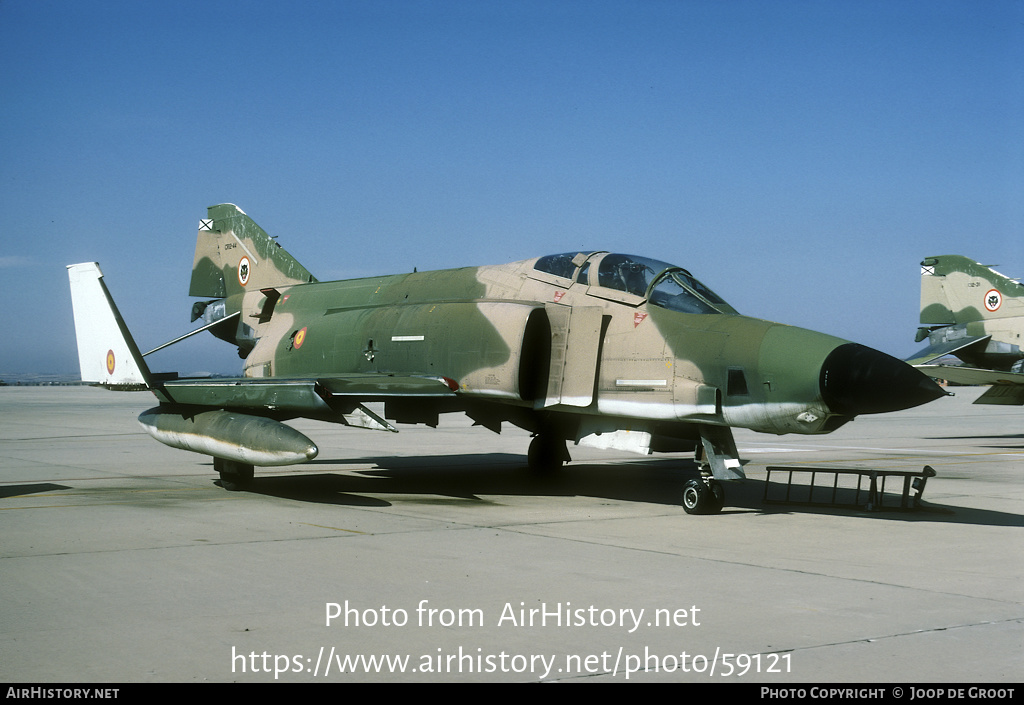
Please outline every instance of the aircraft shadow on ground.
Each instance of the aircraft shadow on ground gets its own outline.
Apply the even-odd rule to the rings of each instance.
[[[624,467],[575,463],[546,476],[529,471],[522,455],[500,454],[470,454],[465,455],[418,457],[388,457],[313,461],[326,465],[372,464],[376,467],[355,472],[291,475],[272,477],[257,475],[250,490],[256,493],[314,502],[366,506],[387,506],[393,503],[378,498],[387,495],[403,495],[402,502],[463,504],[467,502],[490,503],[485,497],[495,495],[568,497],[581,495],[619,500],[677,505],[684,478],[697,476],[697,466],[691,462],[655,468],[643,463]],[[420,494],[422,499],[409,498]]]
[[[974,434],[976,435],[962,436],[949,435],[930,437],[925,438],[928,440],[966,440],[989,439],[1020,439],[1024,440],[1024,434]]]
[[[24,484],[0,486],[0,499],[3,499],[37,493],[71,489],[71,487],[52,483],[33,483],[31,484]]]
[[[640,502],[678,507],[681,514],[685,513],[680,503],[684,481],[699,476],[695,461],[676,458],[610,464],[575,462],[549,475],[540,475],[527,469],[524,456],[500,453],[420,457],[388,457],[349,459],[321,459],[313,462],[343,471],[272,476],[258,472],[249,491],[257,494],[314,503],[346,506],[387,507],[397,503],[386,497],[402,495],[402,504],[493,504],[492,496],[592,497],[616,501]],[[924,500],[918,509],[898,510],[899,498],[886,494],[886,507],[870,511],[863,507],[818,504],[765,502],[765,480],[749,479],[741,483],[729,483],[726,487],[726,505],[722,513],[799,514],[820,514],[861,517],[878,520],[917,521],[1024,527],[1024,517],[1015,514],[934,504]],[[338,467],[347,464],[376,467],[350,472]],[[774,480],[769,497],[781,496]]]
[[[978,441],[985,440],[992,441],[994,444],[984,445],[979,445],[978,448],[985,448],[995,450],[1007,450],[1020,452],[1024,452],[1024,443],[1013,443],[1013,441],[1024,441],[1024,434],[1009,434],[1001,435],[982,434],[970,436],[950,436],[932,437],[927,440],[957,440]],[[1005,441],[1007,444],[995,444],[996,441]]]

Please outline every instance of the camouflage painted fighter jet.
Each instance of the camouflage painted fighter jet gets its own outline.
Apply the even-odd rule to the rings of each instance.
[[[1021,348],[1024,331],[1024,285],[964,256],[946,255],[926,258],[921,264],[921,313],[916,342],[928,340],[930,345],[907,360],[932,377],[962,384],[994,385],[974,402],[980,404],[1024,405],[1024,353]],[[948,354],[959,358],[966,366],[932,364]]]
[[[225,488],[246,486],[256,467],[301,463],[317,455],[315,443],[280,421],[303,416],[370,429],[396,431],[394,423],[437,425],[440,414],[459,411],[496,433],[506,421],[534,434],[527,457],[530,467],[549,471],[569,460],[567,443],[639,452],[696,450],[704,472],[684,485],[683,504],[689,513],[718,512],[724,503],[721,481],[744,478],[731,426],[774,434],[831,432],[860,414],[894,411],[925,403],[944,394],[934,382],[905,363],[875,350],[821,333],[742,316],[687,270],[655,259],[600,251],[567,252],[508,264],[320,283],[234,204],[212,206],[199,228],[190,295],[208,299],[193,305],[193,320],[205,319],[201,328],[234,345],[245,362],[243,376],[231,379],[163,379],[150,373],[110,297],[95,262],[69,266],[83,380],[152,390],[160,404],[138,417],[145,430],[164,444],[210,455]]]

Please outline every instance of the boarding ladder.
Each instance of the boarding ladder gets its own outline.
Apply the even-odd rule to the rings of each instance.
[[[937,474],[931,466],[926,466],[920,471],[907,471],[768,466],[763,501],[769,504],[796,504],[826,506],[850,506],[872,511],[885,509],[910,510],[919,508],[927,480]],[[886,494],[886,481],[893,477],[897,482],[902,478],[901,489],[894,489]],[[773,486],[771,480],[773,472],[785,476],[785,482],[778,482]]]

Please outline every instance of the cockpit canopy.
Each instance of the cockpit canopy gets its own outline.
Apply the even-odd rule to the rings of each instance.
[[[723,299],[681,267],[645,257],[613,253],[598,252],[587,255],[583,253],[565,253],[541,257],[535,264],[535,270],[599,289],[591,292],[600,295],[600,289],[622,292],[645,299],[651,304],[674,311],[705,314],[736,313]]]

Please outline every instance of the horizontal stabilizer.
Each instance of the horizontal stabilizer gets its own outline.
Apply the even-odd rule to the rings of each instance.
[[[1024,373],[1019,373],[962,366],[925,365],[916,367],[930,377],[964,385],[993,385],[975,401],[974,404],[991,405],[1024,405]]]
[[[1024,405],[1024,383],[1019,384],[1009,385],[1000,384],[992,386],[981,396],[974,402],[975,404],[994,405],[1013,405],[1020,406]]]
[[[959,384],[968,385],[1024,385],[1024,373],[1016,373],[962,366],[930,365],[923,365],[916,368],[934,379],[942,379]]]
[[[929,346],[919,351],[903,361],[913,366],[921,366],[940,358],[963,350],[973,345],[981,343],[990,339],[991,335],[966,337]]]

